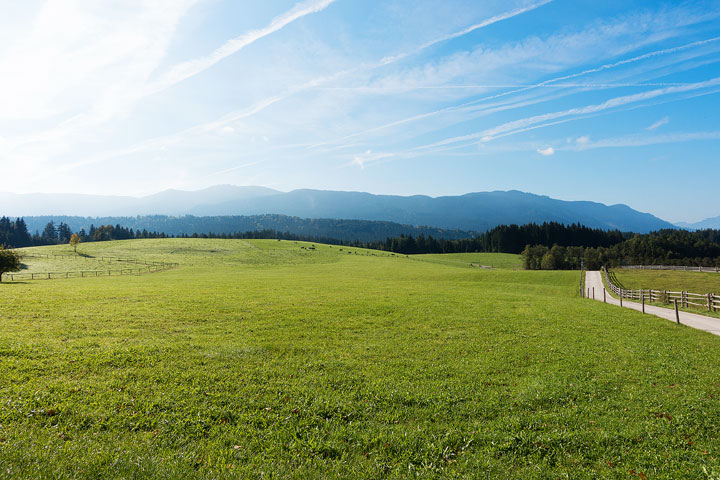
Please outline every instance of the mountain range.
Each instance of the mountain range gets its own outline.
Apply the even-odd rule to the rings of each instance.
[[[720,229],[720,216],[716,217],[710,218],[697,222],[693,223],[681,222],[675,223],[678,227],[691,230],[716,229]]]
[[[112,196],[73,194],[22,194],[0,193],[0,216],[50,216],[67,215],[89,217],[108,217],[145,215],[242,216],[273,214],[315,219],[377,220],[415,226],[430,226],[442,229],[474,231],[485,231],[498,225],[553,221],[567,224],[578,223],[594,228],[616,229],[641,233],[676,226],[650,214],[639,212],[623,204],[608,206],[600,203],[585,201],[564,201],[520,191],[501,191],[470,193],[464,195],[435,197],[420,195],[411,196],[379,195],[361,192],[334,191],[305,189],[283,192],[263,187],[220,185],[197,191],[169,190],[145,197]]]

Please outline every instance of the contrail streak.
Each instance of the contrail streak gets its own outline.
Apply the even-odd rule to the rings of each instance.
[[[539,83],[527,85],[508,92],[499,93],[437,110],[409,117],[341,137],[331,141],[314,144],[313,147],[335,143],[378,131],[438,115],[499,98],[539,88],[550,87],[555,83],[633,63],[657,56],[666,55],[719,41],[720,37],[714,37],[709,39],[702,40],[679,46],[659,50],[620,61],[607,64],[573,74],[553,78]],[[660,84],[657,86],[677,86],[672,84]]]

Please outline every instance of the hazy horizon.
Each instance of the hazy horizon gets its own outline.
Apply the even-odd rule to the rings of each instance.
[[[430,195],[419,193],[403,195],[390,193],[379,193],[355,190],[356,191],[346,191],[330,189],[308,189],[280,190],[254,185],[219,184],[194,190],[188,189],[177,189],[171,188],[144,195],[127,195],[93,194],[69,192],[29,192],[25,194],[18,194],[0,191],[0,194],[8,193],[16,195],[55,195],[59,196],[70,195],[82,195],[112,198],[127,198],[137,200],[147,199],[168,192],[196,193],[214,189],[226,187],[244,189],[254,189],[259,188],[283,194],[298,190],[311,190],[343,192],[368,193],[372,195],[383,195],[404,197],[423,196],[432,198],[447,197],[457,197],[471,194],[501,192],[505,193],[514,192],[565,201],[578,201],[603,204],[608,206],[619,205],[625,205],[641,213],[650,213],[633,208],[633,206],[620,203],[608,203],[598,202],[591,199],[582,199],[578,200],[558,198],[551,195],[534,192],[526,192],[519,190],[496,190],[481,192],[466,192],[456,195]],[[673,220],[655,214],[656,217],[671,223],[686,223],[691,224],[715,217],[708,217],[696,220]],[[51,214],[35,214],[19,215],[12,213],[9,217],[24,216],[54,216]],[[57,214],[57,216],[74,215],[83,217],[88,215],[66,213]],[[150,213],[138,213],[138,215],[150,215],[155,214],[168,215],[160,212]],[[4,214],[0,210],[0,216]]]
[[[144,196],[169,189],[198,190],[220,184],[255,185],[286,191],[302,188],[368,192],[373,194],[448,196],[472,192],[517,190],[562,199],[626,205],[673,222],[694,222],[720,215],[712,174],[716,170],[720,139],[718,116],[720,85],[720,11],[712,1],[571,2],[567,0],[423,1],[272,0],[260,3],[195,0],[107,3],[84,0],[33,0],[5,4],[0,25],[0,159],[5,181],[1,190],[14,193],[75,193]]]

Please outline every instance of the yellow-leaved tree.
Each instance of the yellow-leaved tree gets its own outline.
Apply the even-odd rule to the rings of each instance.
[[[74,249],[74,252],[77,253],[77,247],[80,242],[80,239],[78,235],[74,233],[73,235],[72,233],[69,243]]]

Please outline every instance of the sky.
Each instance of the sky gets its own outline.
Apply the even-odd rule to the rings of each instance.
[[[259,185],[285,191],[308,188],[406,195],[456,195],[471,192],[516,189],[562,199],[622,203],[671,221],[695,221],[720,215],[720,11],[717,1],[553,0],[262,0],[0,0],[0,190],[13,193],[64,192],[141,196],[168,189],[196,190],[218,184]]]

